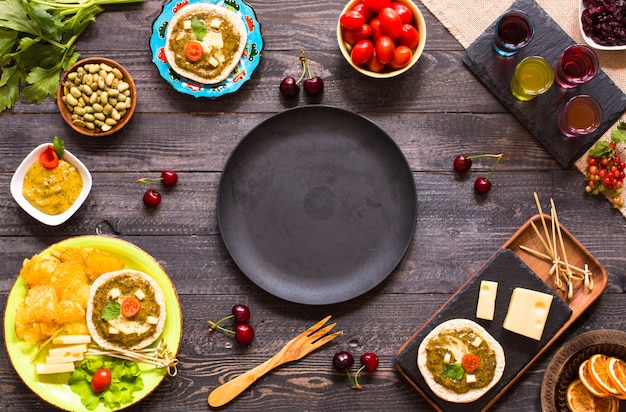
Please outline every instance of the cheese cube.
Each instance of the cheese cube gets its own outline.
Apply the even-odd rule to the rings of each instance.
[[[495,311],[495,305],[498,283],[494,281],[490,281],[482,280],[480,286],[477,306],[476,313],[476,317],[480,319],[493,320]]]
[[[503,325],[505,329],[536,340],[541,340],[546,321],[548,316],[553,298],[552,295],[532,290],[521,288],[514,288],[509,307]]]
[[[476,376],[473,374],[466,374],[466,382],[469,383],[475,383],[476,381]]]
[[[137,289],[134,294],[140,301],[144,299],[145,298],[145,294],[141,289]]]
[[[473,346],[477,348],[480,346],[483,341],[481,337],[477,336],[476,337],[471,343],[472,345]]]

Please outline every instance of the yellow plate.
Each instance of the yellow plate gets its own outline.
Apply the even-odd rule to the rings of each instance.
[[[6,346],[13,366],[26,385],[44,400],[59,408],[66,410],[79,411],[87,410],[82,404],[79,396],[72,392],[68,384],[69,373],[38,377],[35,371],[35,366],[30,358],[33,348],[15,335],[15,312],[18,304],[24,300],[28,284],[19,276],[8,297],[5,314],[4,331]],[[42,254],[48,254],[53,246],[89,247],[105,251],[122,259],[126,268],[145,272],[154,278],[164,292],[166,303],[167,317],[162,337],[166,339],[169,351],[176,355],[180,345],[182,326],[182,314],[176,290],[169,277],[159,263],[143,250],[128,242],[113,237],[101,236],[79,236],[62,241],[44,250]],[[124,408],[141,400],[151,393],[160,383],[166,375],[166,370],[153,367],[146,364],[140,364],[144,388],[134,394],[133,402],[122,406]],[[94,411],[106,411],[110,410],[101,403]]]

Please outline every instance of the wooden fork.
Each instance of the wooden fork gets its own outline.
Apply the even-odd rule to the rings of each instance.
[[[323,326],[332,316],[328,316],[288,342],[278,353],[263,363],[214,389],[208,397],[208,404],[213,407],[217,407],[222,406],[229,402],[241,393],[253,383],[271,370],[278,366],[301,358],[327,343],[343,333],[341,331],[330,334],[327,333],[337,324],[333,323],[323,327]]]

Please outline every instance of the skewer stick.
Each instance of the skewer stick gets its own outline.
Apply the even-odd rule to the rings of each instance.
[[[545,220],[542,207],[539,200],[538,196],[536,192],[534,192],[534,196],[539,214],[540,214],[540,218],[542,222],[542,226],[543,226],[547,241],[550,242],[550,238],[548,229]]]
[[[532,227],[539,238],[540,241],[544,247],[546,251],[549,255],[552,255],[552,251],[539,231],[539,230],[533,221],[530,222]]]
[[[555,202],[551,199],[552,210],[553,214],[553,218],[556,222],[556,226],[563,256],[563,257],[565,264],[565,268],[568,276],[572,276],[572,272],[569,266],[569,264],[567,256],[565,249],[565,245],[563,239],[562,234],[558,220],[557,212],[554,203]]]

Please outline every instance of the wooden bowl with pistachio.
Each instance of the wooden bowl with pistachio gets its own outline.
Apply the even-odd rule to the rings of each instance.
[[[125,68],[113,60],[102,57],[90,57],[77,62],[64,72],[60,80],[57,92],[57,104],[63,118],[69,126],[79,133],[88,136],[106,136],[115,133],[124,127],[133,115],[136,105],[136,88],[132,78]]]

